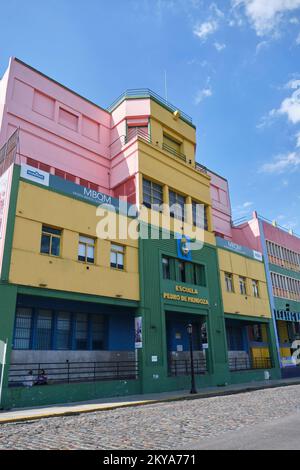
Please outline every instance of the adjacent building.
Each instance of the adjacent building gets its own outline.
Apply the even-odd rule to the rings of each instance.
[[[291,231],[279,226],[275,221],[269,221],[255,212],[252,219],[248,221],[240,223],[234,231],[237,239],[241,238],[246,239],[249,246],[256,250],[260,250],[264,256],[265,267],[271,308],[276,335],[277,348],[283,377],[296,376],[300,375],[300,369],[293,358],[293,354],[297,348],[297,344],[292,344],[300,338],[300,238]]]

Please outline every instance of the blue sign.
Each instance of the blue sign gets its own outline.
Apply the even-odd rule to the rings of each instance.
[[[191,261],[192,259],[192,251],[190,246],[191,242],[189,237],[183,235],[182,237],[177,238],[177,257],[186,261]]]
[[[216,242],[218,247],[227,249],[236,253],[242,255],[249,257],[262,262],[263,258],[262,253],[259,252],[255,250],[253,250],[247,247],[242,246],[233,242],[229,240],[226,240],[220,237],[216,237]]]

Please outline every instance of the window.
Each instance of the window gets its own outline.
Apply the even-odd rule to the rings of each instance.
[[[76,176],[62,170],[55,168],[55,175],[68,181],[70,181],[76,183]]]
[[[246,278],[241,276],[239,278],[240,293],[243,295],[247,295]]]
[[[31,336],[32,320],[32,309],[28,308],[18,308],[16,314],[15,326],[14,349],[29,349],[30,347]]]
[[[183,156],[181,153],[181,143],[177,141],[171,137],[165,134],[163,136],[163,149],[171,153],[176,156]]]
[[[181,261],[178,264],[179,277],[179,281],[184,283],[185,281],[186,283],[186,263]]]
[[[263,342],[262,327],[262,325],[260,324],[256,324],[250,327],[250,338],[255,342]]]
[[[196,226],[205,230],[208,230],[208,215],[207,217],[208,211],[208,206],[202,204],[194,201],[192,201],[192,208],[193,224]]]
[[[233,279],[233,275],[230,273],[225,273],[225,281],[227,292],[234,292]]]
[[[51,350],[52,325],[52,312],[48,310],[39,310],[37,315],[36,332],[36,349],[41,350]]]
[[[259,282],[256,280],[252,280],[252,286],[253,296],[257,298],[259,297]]]
[[[66,350],[70,349],[71,326],[71,314],[67,312],[58,312],[56,322],[56,349],[59,350]]]
[[[196,286],[197,285],[205,287],[206,285],[205,267],[203,265],[193,264],[192,263],[193,275],[193,282]]]
[[[60,256],[61,234],[61,230],[57,229],[43,225],[42,228],[41,247],[40,252],[43,254],[47,254],[53,256]]]
[[[79,237],[78,256],[78,260],[81,261],[88,263],[94,263],[95,261],[95,240],[92,238],[87,237],[80,235]]]
[[[92,350],[103,350],[104,348],[104,317],[101,315],[94,314],[96,315],[92,315]]]
[[[74,313],[62,311],[55,311],[42,309],[22,308],[17,308],[13,344],[14,350],[103,350],[105,346],[105,316],[100,314],[80,313]]]
[[[76,314],[76,329],[75,336],[76,350],[87,350],[88,348],[88,318],[87,314],[83,314],[79,313],[80,314]]]
[[[151,208],[155,210],[159,210],[159,206],[164,203],[163,202],[163,188],[162,186],[158,184],[143,178],[143,203],[146,207]]]
[[[112,244],[111,247],[110,264],[112,268],[120,269],[123,270],[124,268],[124,263],[125,247],[120,245],[114,244]]]
[[[164,279],[171,279],[170,266],[170,258],[166,257],[162,257],[163,276]]]
[[[171,190],[170,189],[169,193],[170,216],[180,220],[185,220],[185,197]]]

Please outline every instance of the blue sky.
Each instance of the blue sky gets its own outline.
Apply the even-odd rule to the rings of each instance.
[[[102,106],[107,106],[126,88],[148,87],[165,96],[164,77],[166,70],[168,99],[192,117],[197,129],[197,160],[229,179],[234,218],[250,215],[255,208],[262,215],[300,232],[300,73],[300,0],[84,0],[25,0],[2,1],[0,21],[0,75],[7,68],[9,56],[16,56]]]

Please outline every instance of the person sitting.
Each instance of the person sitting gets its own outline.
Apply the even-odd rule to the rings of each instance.
[[[34,371],[30,370],[24,380],[23,385],[26,387],[32,387],[34,384],[34,379],[33,372]]]
[[[46,385],[48,382],[47,376],[44,369],[40,369],[38,373],[38,377],[35,383],[35,385]]]

